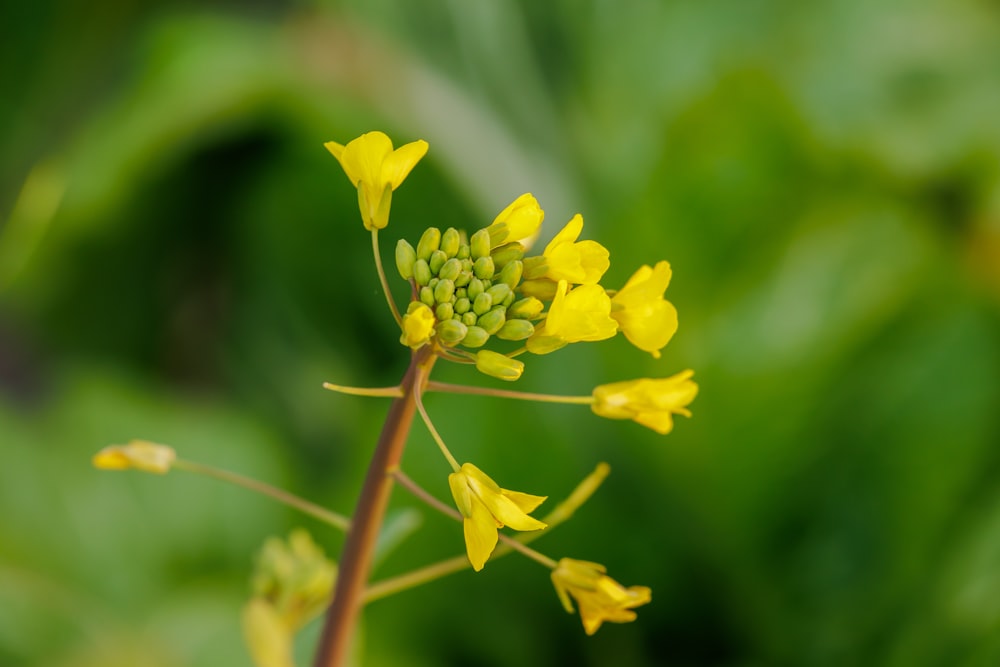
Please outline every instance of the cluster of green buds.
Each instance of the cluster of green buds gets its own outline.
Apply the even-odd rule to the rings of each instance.
[[[435,318],[434,335],[441,345],[448,347],[459,345],[468,348],[481,348],[492,336],[509,341],[523,341],[535,333],[531,318],[538,318],[542,309],[541,302],[532,297],[515,300],[523,272],[524,246],[516,241],[496,247],[491,243],[490,229],[480,229],[469,240],[464,233],[450,227],[443,232],[432,226],[424,232],[415,248],[405,240],[399,240],[395,254],[397,268],[402,278],[411,282],[414,298],[408,311],[419,310],[421,303],[431,309]]]

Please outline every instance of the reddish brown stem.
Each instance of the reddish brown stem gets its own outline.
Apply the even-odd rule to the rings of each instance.
[[[328,609],[314,667],[341,667],[345,662],[349,645],[352,639],[369,574],[375,543],[382,524],[393,481],[387,472],[399,465],[415,412],[417,392],[423,389],[418,383],[425,380],[436,358],[428,344],[416,351],[412,356],[410,365],[400,385],[405,394],[393,401],[371,460],[340,560],[333,601]]]

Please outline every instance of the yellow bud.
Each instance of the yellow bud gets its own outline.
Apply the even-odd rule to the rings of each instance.
[[[406,313],[402,319],[402,330],[400,341],[403,345],[416,349],[428,343],[434,331],[435,319],[434,314],[425,303],[418,301],[410,302]]]
[[[176,457],[175,450],[171,447],[142,440],[132,440],[126,445],[114,445],[103,448],[92,459],[92,464],[99,469],[112,470],[134,469],[157,474],[164,474],[169,471]]]
[[[523,362],[489,350],[480,350],[476,356],[476,368],[481,372],[492,377],[507,381],[514,381],[520,378],[524,370],[524,366]]]

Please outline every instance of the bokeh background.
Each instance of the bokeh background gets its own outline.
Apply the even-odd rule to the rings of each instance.
[[[256,551],[265,538],[303,525],[335,557],[341,535],[259,497],[190,475],[113,474],[90,469],[89,456],[105,444],[141,437],[174,445],[182,456],[261,478],[344,512],[350,511],[387,403],[325,393],[321,381],[376,386],[396,383],[408,360],[380,296],[353,190],[322,143],[382,128],[399,143],[424,138],[431,151],[396,194],[385,248],[431,224],[477,229],[520,193],[533,191],[546,211],[549,237],[576,211],[613,256],[606,284],[620,286],[640,263],[670,260],[681,327],[659,361],[618,341],[578,345],[530,362],[521,389],[585,394],[597,383],[694,369],[702,388],[692,412],[667,438],[575,408],[434,395],[427,406],[459,458],[472,460],[509,487],[561,498],[602,459],[613,475],[575,519],[535,544],[545,553],[604,562],[620,582],[652,586],[655,596],[634,624],[605,626],[591,639],[559,605],[543,569],[517,556],[372,604],[365,616],[362,654],[365,666],[736,665],[1000,665],[1000,5],[983,0],[480,1],[65,2],[50,0],[0,8],[0,637],[0,663],[6,667],[186,667],[247,665],[238,622]],[[378,566],[379,577],[462,552],[455,525],[424,511],[423,526]],[[447,467],[421,428],[415,429],[404,464],[412,475],[443,498]],[[460,369],[440,368],[439,379],[491,384]],[[298,646],[305,665],[318,630],[313,625]],[[415,504],[397,492],[398,509]]]

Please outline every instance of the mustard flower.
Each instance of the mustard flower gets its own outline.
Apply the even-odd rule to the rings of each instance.
[[[464,519],[463,524],[468,557],[475,571],[482,570],[486,561],[492,553],[498,540],[497,530],[505,525],[520,531],[531,531],[547,528],[546,524],[528,515],[547,498],[499,488],[498,484],[475,466],[466,462],[459,470],[449,475],[448,481],[455,502]]]
[[[598,285],[581,285],[570,291],[566,280],[560,280],[543,324],[527,342],[527,349],[536,354],[544,354],[560,348],[569,343],[584,341],[597,341],[613,337],[617,330],[617,322],[610,317],[611,301],[603,288]]]
[[[633,586],[626,588],[606,575],[606,568],[599,564],[585,561],[563,558],[552,572],[551,577],[557,593],[565,609],[570,613],[574,611],[570,596],[576,600],[582,622],[586,633],[591,636],[598,630],[603,622],[625,623],[635,620],[637,614],[631,609],[651,602],[651,589],[643,586]]]
[[[671,377],[662,379],[653,379],[645,378],[602,385],[595,388],[592,393],[594,401],[591,405],[593,412],[601,416],[614,419],[631,419],[661,434],[668,434],[673,429],[673,414],[679,414],[690,418],[691,414],[686,408],[697,395],[698,385],[691,380],[693,370],[686,370]]]
[[[576,242],[583,228],[583,217],[577,213],[564,227],[545,248],[541,257],[534,257],[526,260],[524,278],[528,280],[544,279],[556,282],[564,280],[572,284],[597,284],[610,265],[609,251],[596,241],[588,240]]]
[[[142,440],[133,440],[125,445],[113,445],[103,448],[92,457],[92,464],[99,469],[114,470],[134,469],[157,474],[164,474],[169,471],[176,457],[175,450],[171,447]]]
[[[660,351],[669,341],[678,328],[677,312],[674,305],[662,298],[671,278],[671,269],[668,262],[660,261],[652,268],[647,265],[640,267],[627,282],[612,298],[611,317],[617,321],[620,329],[631,343],[640,349],[651,353],[655,359],[660,357]]]
[[[344,145],[332,141],[323,144],[338,160],[352,183],[358,190],[359,207],[364,225],[369,230],[387,227],[392,191],[396,190],[415,165],[427,152],[428,144],[421,139],[394,150],[390,138],[382,132],[375,131],[364,134]]]
[[[424,303],[418,301],[414,301],[409,304],[407,311],[402,318],[402,332],[399,341],[404,345],[416,349],[428,343],[433,332],[436,321],[433,311]]]
[[[492,247],[496,247],[509,241],[533,240],[537,235],[544,217],[544,213],[534,196],[529,193],[525,193],[516,199],[502,211],[498,214],[493,222],[487,229],[489,233]]]

